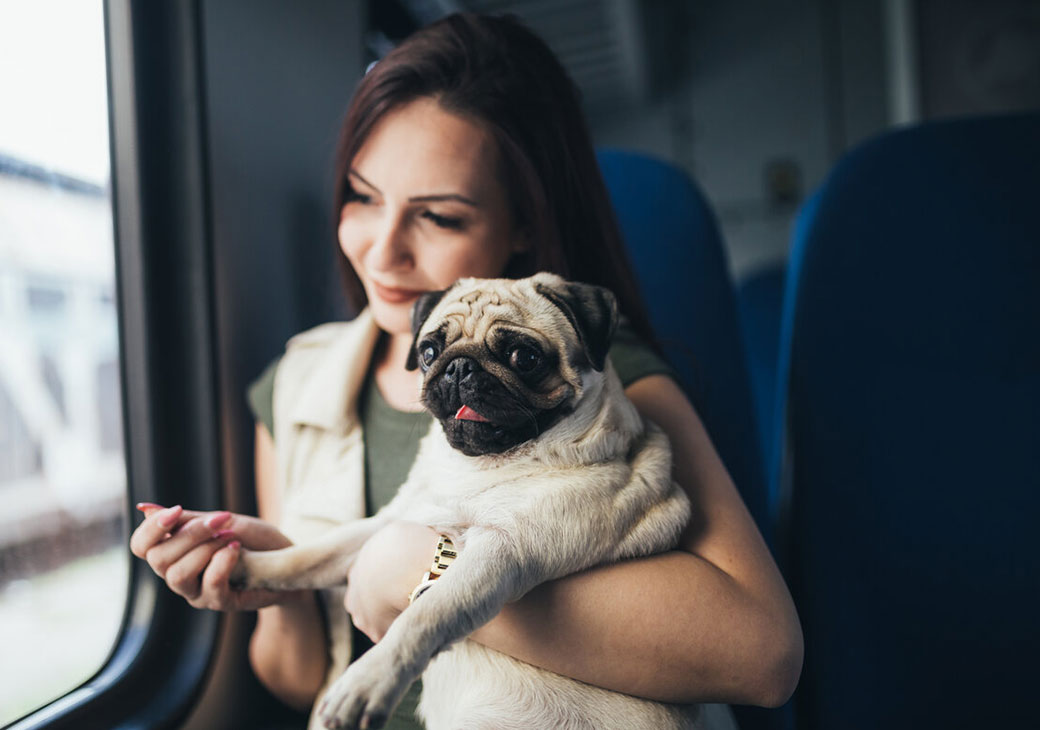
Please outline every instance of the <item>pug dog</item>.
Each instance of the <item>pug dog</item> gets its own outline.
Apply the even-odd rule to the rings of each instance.
[[[315,542],[275,551],[242,552],[233,580],[236,588],[317,589],[343,584],[356,554],[368,537],[392,520],[409,520],[430,526],[454,542],[458,558],[395,619],[382,640],[358,659],[328,689],[318,714],[328,728],[380,728],[414,679],[424,680],[419,712],[429,730],[564,728],[647,730],[704,727],[705,719],[699,705],[666,705],[601,689],[533,667],[465,638],[538,584],[601,564],[660,552],[674,547],[691,514],[687,496],[673,480],[671,452],[666,434],[637,413],[606,356],[618,319],[616,299],[608,290],[543,273],[524,279],[461,279],[446,291],[424,294],[413,307],[414,344],[406,367],[423,370],[422,401],[436,419],[399,494],[376,515],[337,527]]]

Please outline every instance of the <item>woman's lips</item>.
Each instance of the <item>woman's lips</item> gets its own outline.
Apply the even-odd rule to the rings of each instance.
[[[401,303],[409,301],[416,298],[425,292],[421,290],[410,290],[386,287],[375,282],[371,282],[377,296],[384,301],[390,303]]]

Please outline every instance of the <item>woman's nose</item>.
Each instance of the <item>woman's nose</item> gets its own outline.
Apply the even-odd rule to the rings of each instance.
[[[397,269],[409,266],[414,262],[410,238],[403,218],[397,215],[388,217],[373,233],[373,238],[370,250],[370,267],[379,270]]]

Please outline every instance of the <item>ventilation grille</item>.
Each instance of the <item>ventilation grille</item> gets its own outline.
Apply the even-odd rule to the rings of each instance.
[[[456,3],[460,8],[486,13],[513,13],[545,40],[557,55],[580,90],[586,107],[598,109],[629,105],[644,100],[648,93],[648,88],[641,16],[636,0],[467,0]]]

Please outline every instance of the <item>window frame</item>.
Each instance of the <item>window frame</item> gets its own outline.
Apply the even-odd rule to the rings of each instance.
[[[113,208],[127,488],[126,512],[131,529],[140,521],[132,505],[140,501],[219,508],[223,491],[211,241],[199,4],[190,0],[104,0]],[[109,658],[94,677],[67,694],[7,726],[11,730],[124,726],[147,727],[174,725],[189,713],[215,656],[223,615],[194,609],[164,586],[143,560],[131,560],[127,602],[120,632]]]

